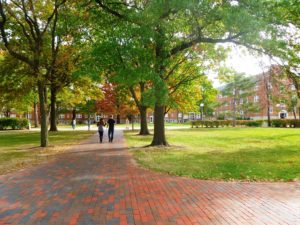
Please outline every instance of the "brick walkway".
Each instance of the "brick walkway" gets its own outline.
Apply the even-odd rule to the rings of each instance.
[[[91,225],[96,224],[105,225],[123,224],[148,225],[169,224],[173,225],[182,224],[300,224],[300,183],[255,183],[221,182],[205,181],[174,177],[155,173],[136,167],[132,162],[124,144],[121,131],[117,131],[115,143],[109,144],[106,139],[104,144],[99,145],[97,135],[90,139],[84,144],[74,147],[71,153],[67,153],[55,160],[36,167],[5,176],[0,176],[0,224],[48,224],[82,224]]]

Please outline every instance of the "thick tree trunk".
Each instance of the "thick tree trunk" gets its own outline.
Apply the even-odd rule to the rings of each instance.
[[[143,135],[149,135],[150,133],[148,129],[147,118],[147,107],[143,106],[142,105],[139,109],[140,113],[140,133],[138,134]]]
[[[39,124],[38,111],[38,103],[36,102],[34,102],[34,127],[37,128],[38,128]]]
[[[58,131],[57,126],[57,122],[56,105],[56,101],[57,89],[55,87],[51,87],[51,98],[50,115],[50,127],[49,131],[53,131],[54,132]]]
[[[41,134],[40,139],[41,147],[47,147],[48,145],[48,131],[47,114],[47,90],[46,85],[42,82],[39,81],[38,84],[39,99],[40,107],[41,126]]]
[[[163,106],[155,105],[154,114],[154,134],[151,146],[162,146],[160,145],[168,146],[165,135],[164,116],[165,110],[165,106]]]

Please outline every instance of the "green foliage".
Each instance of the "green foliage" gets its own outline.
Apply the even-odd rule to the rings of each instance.
[[[271,125],[274,127],[282,127],[299,128],[300,126],[300,120],[292,119],[276,119],[278,120],[273,120],[271,121]]]
[[[1,78],[0,83],[0,109],[3,113],[8,114],[11,112],[20,113],[31,111],[35,95],[32,91],[35,81],[31,78],[26,75],[31,72],[30,71],[27,65],[17,60],[10,56],[7,52],[3,51],[4,52],[0,52],[1,57],[0,60],[0,74]]]
[[[199,127],[214,128],[223,127],[227,127],[231,125],[231,121],[229,120],[196,120],[191,122],[192,129],[194,127],[198,128]],[[262,120],[241,120],[237,120],[236,123],[236,125],[240,126],[255,127],[260,127],[263,125],[264,121]]]
[[[17,129],[21,129],[28,128],[29,124],[29,121],[27,119],[11,118],[0,118],[0,130],[2,130],[10,128],[14,130]]]
[[[198,128],[199,127],[214,128],[223,127],[227,127],[231,125],[231,121],[229,120],[196,120],[190,122],[192,128],[194,127]],[[279,119],[273,119],[275,120],[271,120],[272,127],[296,128],[300,128],[300,120],[292,119],[283,119],[285,120]],[[254,127],[262,127],[264,123],[267,123],[267,121],[261,120],[237,120],[235,124],[239,126]]]

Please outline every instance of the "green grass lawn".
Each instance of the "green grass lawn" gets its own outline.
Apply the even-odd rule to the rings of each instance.
[[[33,165],[52,157],[57,154],[61,153],[67,149],[70,145],[78,143],[82,140],[92,135],[95,132],[81,131],[71,131],[49,132],[49,138],[50,146],[43,149],[39,147],[40,137],[39,132],[19,131],[0,131],[0,174],[4,174],[31,165]]]
[[[300,129],[282,128],[221,128],[217,129],[205,128],[191,129],[167,131],[167,138],[172,147],[164,148],[141,148],[151,142],[152,136],[139,136],[131,132],[125,134],[129,147],[136,147],[132,151],[135,158],[142,166],[158,171],[180,176],[192,177],[201,179],[248,180],[268,180],[272,181],[279,180],[288,181],[300,179]]]

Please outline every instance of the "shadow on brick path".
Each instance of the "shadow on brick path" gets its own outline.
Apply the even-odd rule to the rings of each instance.
[[[122,224],[148,225],[211,224],[300,224],[300,183],[257,183],[206,181],[176,177],[160,174],[145,170],[134,165],[124,143],[122,131],[116,131],[115,143],[98,143],[98,137],[95,135],[82,144],[74,146],[71,151],[54,160],[36,167],[0,177],[0,224],[25,224],[32,225],[36,224],[79,225],[111,225]]]

